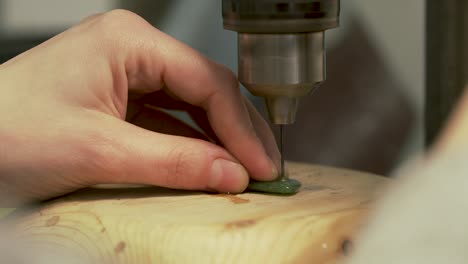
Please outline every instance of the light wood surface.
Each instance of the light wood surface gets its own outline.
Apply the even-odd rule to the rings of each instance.
[[[379,176],[352,171],[304,164],[289,163],[289,176],[302,182],[302,187],[296,195],[284,196],[250,193],[235,195],[181,191],[152,187],[117,188],[107,189],[87,189],[47,203],[21,215],[16,221],[16,235],[29,246],[44,250],[54,250],[58,252],[66,252],[86,263],[336,263],[352,246],[354,235],[365,222],[369,207],[386,184],[387,180]]]

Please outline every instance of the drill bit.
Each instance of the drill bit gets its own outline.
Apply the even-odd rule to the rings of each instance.
[[[251,191],[263,192],[268,193],[279,194],[290,195],[294,194],[298,192],[302,184],[298,181],[293,179],[289,179],[287,174],[285,170],[283,154],[283,131],[284,127],[281,123],[279,126],[279,139],[277,139],[279,147],[281,157],[280,172],[279,179],[272,181],[250,181],[250,182],[247,188]]]
[[[281,162],[281,166],[280,179],[284,179],[285,177],[284,161],[283,148],[283,124],[281,124],[279,125],[280,131],[280,148]]]

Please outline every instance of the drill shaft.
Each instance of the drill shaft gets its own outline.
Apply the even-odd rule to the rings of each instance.
[[[281,179],[285,178],[284,158],[283,145],[283,124],[281,124],[279,125],[280,131],[280,140],[279,138],[280,144],[278,145],[280,145],[281,163],[281,168],[280,177]]]

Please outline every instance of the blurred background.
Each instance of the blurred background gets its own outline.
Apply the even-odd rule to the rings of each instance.
[[[327,80],[318,91],[301,102],[296,124],[285,129],[285,156],[288,160],[309,162],[372,172],[390,176],[394,170],[405,161],[423,151],[424,52],[424,22],[425,0],[404,1],[342,0],[341,5],[341,23],[339,28],[326,31],[327,59]],[[237,48],[236,33],[222,29],[221,0],[174,0],[170,1],[146,0],[125,1],[121,0],[80,1],[64,0],[0,0],[0,62],[4,61],[36,45],[76,23],[87,16],[117,8],[129,9],[139,14],[163,31],[186,43],[216,61],[223,64],[237,72]],[[261,112],[265,114],[263,102],[250,96]]]

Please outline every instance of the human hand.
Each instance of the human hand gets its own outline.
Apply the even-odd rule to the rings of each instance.
[[[247,187],[249,176],[258,180],[273,180],[276,176],[280,156],[273,136],[267,124],[241,94],[236,78],[229,70],[158,30],[136,15],[127,11],[118,10],[94,16],[0,66],[0,173],[0,198],[16,195],[22,199],[48,199],[83,187],[104,183],[137,183],[184,189],[209,190],[224,192],[241,192]],[[153,132],[125,122],[128,93],[150,94],[148,101],[159,103],[164,98],[163,106],[182,105],[204,110],[206,122],[200,121],[207,134],[219,139],[223,147],[204,140]],[[176,133],[181,129],[174,127]]]

